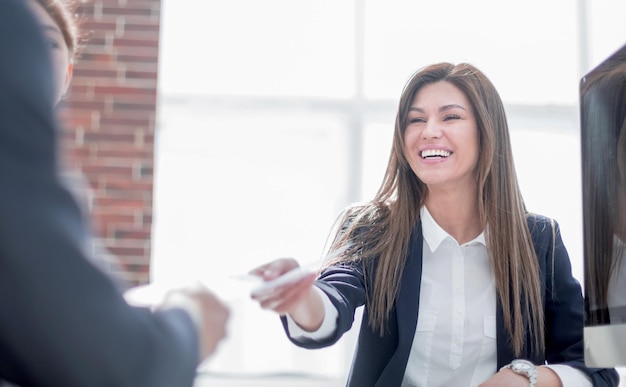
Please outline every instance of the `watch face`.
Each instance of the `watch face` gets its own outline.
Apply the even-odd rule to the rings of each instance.
[[[516,369],[522,371],[528,371],[534,368],[534,366],[531,362],[524,360],[515,360],[510,364]]]

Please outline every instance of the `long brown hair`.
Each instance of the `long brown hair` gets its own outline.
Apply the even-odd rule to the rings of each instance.
[[[497,293],[504,311],[504,323],[514,351],[519,356],[522,352],[527,331],[535,338],[531,350],[537,353],[544,350],[544,319],[537,259],[526,220],[526,211],[515,173],[507,121],[502,101],[494,86],[485,75],[472,65],[440,63],[423,68],[413,75],[403,90],[397,112],[391,153],[382,183],[375,197],[369,202],[353,206],[345,211],[338,223],[344,225],[333,241],[331,248],[336,249],[346,245],[352,246],[346,253],[326,264],[334,264],[348,261],[377,262],[374,278],[367,280],[366,285],[369,289],[366,304],[369,315],[368,323],[382,335],[385,331],[388,318],[397,296],[411,233],[419,219],[419,212],[424,202],[427,186],[413,173],[405,155],[404,132],[407,125],[407,114],[416,94],[423,86],[440,81],[450,82],[464,92],[472,104],[479,133],[480,154],[477,167],[478,207],[481,222],[485,228],[490,265],[495,277]]]

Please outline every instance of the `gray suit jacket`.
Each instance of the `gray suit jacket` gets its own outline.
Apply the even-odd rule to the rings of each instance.
[[[90,262],[86,247],[89,236],[74,198],[61,184],[57,171],[57,130],[55,121],[52,73],[48,50],[39,27],[23,0],[0,0],[0,379],[22,386],[86,386],[173,387],[192,386],[198,361],[197,332],[189,316],[181,310],[153,313],[146,309],[130,307],[124,300],[114,283]]]

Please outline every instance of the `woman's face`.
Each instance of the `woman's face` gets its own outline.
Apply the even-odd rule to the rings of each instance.
[[[404,135],[406,157],[413,171],[421,181],[431,189],[447,189],[476,190],[476,169],[479,153],[477,125],[472,107],[465,94],[450,82],[441,81],[423,86],[416,95],[411,105],[407,118],[407,125]]]
[[[29,0],[29,3],[35,14],[35,16],[42,27],[46,42],[49,47],[51,52],[54,78],[56,93],[56,102],[59,102],[67,90],[72,76],[73,64],[70,59],[70,55],[68,47],[65,42],[62,31],[45,9],[36,0]]]

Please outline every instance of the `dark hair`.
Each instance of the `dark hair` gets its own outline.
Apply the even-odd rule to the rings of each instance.
[[[76,3],[72,0],[36,0],[46,11],[54,21],[62,32],[64,40],[67,46],[70,57],[71,60],[77,56],[79,49],[79,43],[80,39],[78,29],[78,21],[75,13]]]

